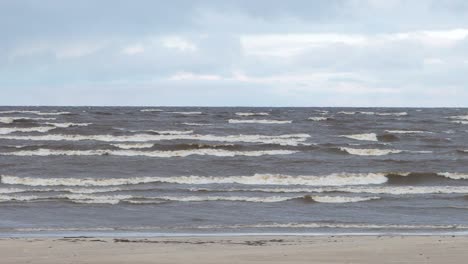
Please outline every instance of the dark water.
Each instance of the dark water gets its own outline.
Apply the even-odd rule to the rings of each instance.
[[[468,228],[468,109],[314,108],[147,108],[111,107],[0,107],[0,232],[21,234],[70,232],[78,234],[88,232],[200,233],[305,232],[319,233],[370,232],[466,232]],[[246,113],[259,113],[249,117]]]

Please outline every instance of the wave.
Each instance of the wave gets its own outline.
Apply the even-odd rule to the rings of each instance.
[[[45,112],[26,110],[12,110],[8,111],[0,111],[0,114],[11,114],[18,113],[23,114],[21,113],[28,114],[45,115],[68,115],[72,113],[68,112]]]
[[[197,123],[184,122],[181,124],[185,125],[192,126],[208,126],[211,124]]]
[[[175,114],[188,115],[201,115],[202,113],[203,112],[193,111],[177,111],[175,112],[166,112],[169,113]]]
[[[128,143],[123,143],[121,144],[110,144],[113,146],[123,149],[136,149],[151,148],[155,145],[151,143],[132,143],[134,144]]]
[[[462,124],[468,124],[468,121],[452,121],[453,123]]]
[[[341,135],[341,137],[344,137],[356,140],[371,141],[378,141],[377,135],[374,133],[367,133],[365,134],[361,134],[345,135]]]
[[[197,229],[225,229],[260,228],[328,228],[351,229],[379,229],[386,230],[384,229],[405,230],[422,230],[427,229],[431,230],[458,229],[468,229],[468,225],[416,225],[394,224],[378,224],[356,223],[342,223],[311,222],[307,223],[272,223],[250,224],[226,225],[214,225],[198,226]]]
[[[337,192],[359,194],[378,194],[401,195],[435,194],[468,194],[468,186],[363,186],[343,187],[340,186],[336,187],[326,187],[304,188],[252,188],[244,189],[240,188],[218,189],[191,188],[190,191],[215,192],[256,192],[279,193],[333,193]]]
[[[256,174],[252,176],[228,176],[224,177],[216,176],[184,176],[162,177],[144,177],[122,178],[51,178],[29,177],[22,177],[2,175],[0,183],[14,185],[39,186],[108,186],[131,185],[147,183],[159,183],[190,184],[200,185],[209,184],[232,184],[255,185],[297,185],[320,186],[337,186],[354,185],[383,184],[388,180],[384,173],[369,173],[365,174],[353,173],[338,173],[322,176],[295,176],[276,174]]]
[[[328,121],[332,119],[328,117],[327,117],[309,117],[308,120],[315,121]]]
[[[270,113],[262,112],[236,112],[235,115],[242,116],[268,116],[269,114]]]
[[[274,120],[256,119],[245,120],[235,119],[230,119],[229,118],[228,123],[238,124],[239,123],[247,123],[252,124],[250,123],[267,124],[288,124],[293,122],[290,120]]]
[[[50,135],[32,136],[22,136],[0,135],[0,139],[24,140],[43,141],[77,141],[90,140],[108,142],[143,142],[152,141],[175,140],[191,140],[204,141],[227,142],[241,142],[254,143],[273,144],[295,146],[302,144],[311,136],[307,134],[287,134],[275,136],[257,135],[231,135],[225,136],[192,134],[188,135],[160,135],[138,134],[127,136],[99,135],[76,135],[54,134],[48,134]]]
[[[389,133],[402,134],[409,134],[426,133],[434,133],[432,132],[425,131],[421,131],[413,130],[415,131],[407,130],[386,130],[385,132]]]
[[[42,133],[47,132],[53,129],[55,129],[55,127],[36,127],[24,128],[20,128],[16,127],[10,128],[2,127],[4,128],[0,128],[0,134],[8,134],[18,132],[38,132]]]
[[[72,122],[66,123],[57,123],[47,122],[43,124],[53,126],[60,128],[66,128],[76,126],[88,126],[92,124],[93,123],[70,123]]]
[[[254,157],[268,155],[285,155],[297,153],[299,151],[285,150],[272,150],[250,151],[234,151],[218,149],[205,149],[187,150],[165,151],[147,151],[125,150],[106,150],[102,149],[90,150],[59,150],[39,148],[35,150],[23,150],[11,152],[0,152],[0,155],[5,156],[103,156],[107,155],[118,156],[139,156],[163,158],[178,157],[186,157],[192,155],[203,155],[223,157],[246,156]]]
[[[140,130],[136,131],[134,130],[131,132],[147,132],[154,133],[160,135],[183,135],[192,134],[193,132],[193,130],[180,131],[176,130]]]
[[[163,110],[161,109],[141,109],[140,112],[163,112]]]
[[[438,173],[438,175],[440,175],[450,179],[457,180],[467,180],[468,178],[468,173],[456,173],[446,172]]]
[[[9,124],[17,121],[24,120],[34,120],[32,121],[39,120],[54,120],[57,118],[52,118],[34,117],[0,117],[0,123],[4,123]]]
[[[67,194],[65,195],[46,196],[24,195],[0,195],[0,202],[21,201],[26,201],[61,200],[66,199],[76,203],[99,204],[117,204],[121,202],[125,202],[145,204],[164,201],[179,202],[197,202],[218,201],[241,202],[269,203],[282,202],[294,200],[301,200],[322,203],[344,203],[361,202],[379,199],[381,197],[354,197],[332,196],[313,196],[309,195],[301,196],[276,196],[262,197],[240,196],[166,196],[144,197],[135,197],[131,195],[99,195],[77,194]]]
[[[402,150],[388,149],[358,149],[345,147],[341,147],[340,150],[343,151],[347,152],[347,153],[352,155],[369,156],[379,156],[391,154],[395,154],[403,152]]]
[[[409,114],[406,112],[393,112],[387,113],[375,112],[357,111],[341,111],[336,114],[343,114],[350,115],[361,114],[368,115],[387,116],[405,116]]]
[[[468,115],[464,115],[462,116],[450,116],[449,119],[466,120],[468,121]]]

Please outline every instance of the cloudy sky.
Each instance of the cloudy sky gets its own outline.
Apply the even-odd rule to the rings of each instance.
[[[462,0],[322,0],[240,0],[234,1],[160,0],[82,0],[78,1],[48,0],[2,0],[0,4],[0,105],[168,105],[233,106],[468,106],[468,1]]]

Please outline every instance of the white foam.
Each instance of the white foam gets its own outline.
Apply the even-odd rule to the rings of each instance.
[[[202,112],[194,111],[185,111],[187,112],[181,111],[176,112],[178,111],[174,112],[166,112],[169,113],[177,114],[186,115],[198,115],[202,114]]]
[[[398,229],[411,230],[418,230],[429,229],[433,230],[442,229],[468,229],[468,226],[464,225],[411,225],[389,224],[378,224],[356,223],[331,223],[321,222],[315,223],[312,222],[308,223],[279,223],[257,224],[250,224],[228,225],[230,226],[222,225],[214,225],[198,226],[199,229],[228,229],[251,228],[329,228],[352,229],[393,229],[400,230]]]
[[[51,178],[29,177],[22,177],[1,175],[1,183],[6,184],[14,184],[32,186],[111,186],[128,185],[159,182],[163,183],[186,184],[232,184],[255,185],[296,185],[319,186],[337,186],[354,185],[383,184],[388,180],[384,173],[369,173],[365,174],[351,173],[338,173],[324,176],[295,176],[276,174],[256,174],[252,176],[228,176],[224,177],[216,176],[184,176],[162,177],[143,177],[121,178]]]
[[[453,123],[462,124],[468,124],[468,121],[452,121]]]
[[[467,120],[468,122],[468,115],[464,115],[460,116],[451,116],[448,118],[452,119],[463,120]]]
[[[195,126],[208,126],[212,124],[197,123],[185,122],[181,123],[184,125]]]
[[[43,133],[49,131],[53,129],[55,129],[55,127],[36,127],[24,128],[20,128],[16,127],[10,128],[2,127],[4,128],[0,128],[0,134],[8,134],[18,132],[39,132]]]
[[[235,113],[235,115],[242,116],[268,116],[269,114],[270,113],[262,112],[239,112]]]
[[[154,144],[150,143],[122,143],[120,144],[110,144],[113,146],[123,149],[139,149],[150,148],[154,146]]]
[[[285,155],[297,153],[299,151],[285,150],[273,150],[251,151],[234,151],[219,149],[199,149],[187,150],[165,151],[141,151],[126,149],[128,150],[106,150],[102,149],[92,150],[58,150],[41,148],[34,150],[23,150],[11,152],[1,152],[0,155],[7,156],[100,156],[104,155],[123,156],[139,156],[163,158],[178,157],[186,157],[192,155],[203,155],[223,157],[246,156],[254,157],[268,155]]]
[[[90,140],[108,142],[142,142],[153,141],[176,140],[192,140],[205,141],[228,142],[242,142],[253,143],[274,144],[296,146],[303,143],[311,135],[305,134],[288,134],[275,136],[257,135],[231,135],[225,136],[192,134],[188,135],[159,135],[139,134],[123,136],[103,135],[75,135],[53,134],[47,134],[49,135],[24,136],[0,135],[0,139],[26,140],[41,141],[75,141]]]
[[[309,117],[308,120],[317,121],[325,121],[329,119],[326,117]]]
[[[379,194],[402,195],[434,194],[468,194],[468,186],[360,186],[346,187],[339,186],[335,187],[327,187],[305,188],[254,188],[244,189],[240,188],[218,189],[207,189],[191,188],[190,191],[217,191],[240,192],[259,192],[282,193],[320,193],[337,192],[361,194],[361,193],[370,194]]]
[[[0,117],[0,123],[8,123],[6,124],[12,123],[18,120],[54,120],[57,118],[51,118],[33,117]]]
[[[403,150],[387,149],[359,149],[344,147],[342,147],[339,149],[353,155],[368,156],[380,156],[384,155],[401,153],[402,151]]]
[[[164,110],[160,109],[142,109],[139,111],[144,112],[161,112]]]
[[[447,178],[453,179],[456,180],[464,180],[468,179],[468,173],[457,173],[445,172],[441,172],[443,173],[438,173],[438,175],[443,176]]]
[[[54,127],[64,128],[76,126],[88,126],[92,124],[93,123],[70,123],[72,122],[64,123],[58,123],[46,122],[45,125],[56,126]]]
[[[230,119],[229,118],[228,123],[238,124],[239,123],[247,123],[252,124],[250,123],[267,124],[288,124],[293,122],[290,120],[274,120],[256,119],[245,120],[235,119]]]
[[[374,133],[366,133],[364,134],[359,134],[347,135],[343,135],[340,137],[344,137],[356,140],[373,141],[378,141],[377,135]]]
[[[397,112],[385,113],[375,112],[357,111],[341,111],[337,113],[340,114],[352,115],[359,114],[369,115],[386,116],[405,116],[409,114],[406,112]]]
[[[69,112],[39,112],[35,114],[40,115],[49,116],[60,115],[68,115],[72,113]]]
[[[387,133],[404,134],[408,134],[425,133],[433,133],[431,132],[426,131],[410,130],[386,130]]]
[[[336,196],[311,196],[314,201],[322,203],[350,203],[366,201],[375,200],[380,199],[380,197],[356,197]]]
[[[131,131],[134,132],[150,132],[157,133],[161,135],[183,135],[192,134],[193,132],[193,130],[180,131],[174,130],[144,130],[140,131]]]

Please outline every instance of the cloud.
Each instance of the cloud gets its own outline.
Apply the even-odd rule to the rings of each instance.
[[[314,1],[306,0],[277,1],[263,0],[251,1],[175,0],[171,2],[140,0],[130,2],[117,0],[66,2],[55,0],[33,1],[0,1],[0,104],[126,104],[251,105],[370,105],[455,106],[466,105],[468,76],[468,4],[464,1],[416,0],[412,1],[346,0]],[[25,94],[30,94],[32,99],[25,99]]]

